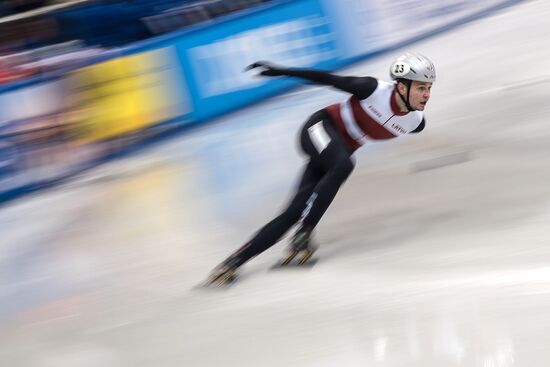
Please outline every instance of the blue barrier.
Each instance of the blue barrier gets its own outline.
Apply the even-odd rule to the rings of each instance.
[[[263,11],[251,14],[244,18],[236,18],[213,27],[189,34],[177,41],[176,45],[187,77],[187,84],[193,103],[194,119],[203,120],[218,116],[295,85],[294,81],[284,80],[270,81],[254,78],[242,71],[247,65],[259,59],[264,59],[288,65],[306,67],[333,68],[338,62],[334,34],[324,11],[317,0],[298,0],[291,2],[287,2]]]

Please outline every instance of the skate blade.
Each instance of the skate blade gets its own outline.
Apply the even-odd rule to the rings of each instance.
[[[284,265],[280,262],[275,264],[270,268],[271,270],[288,269],[310,269],[318,262],[318,258],[312,258],[310,257],[306,262],[301,264],[299,261],[294,261]]]
[[[292,251],[288,253],[287,257],[283,259],[280,263],[281,266],[285,266],[289,264],[298,254],[300,252],[296,251]]]
[[[309,250],[305,250],[302,256],[299,260],[298,263],[299,265],[303,265],[307,263],[309,259],[313,256],[314,252]]]
[[[233,272],[229,273],[220,272],[212,275],[203,282],[196,286],[195,288],[211,288],[214,286],[221,288],[226,287],[230,285],[237,279],[237,275]]]
[[[230,274],[222,277],[219,280],[217,284],[218,287],[226,287],[232,284],[233,284],[237,277],[235,274]]]

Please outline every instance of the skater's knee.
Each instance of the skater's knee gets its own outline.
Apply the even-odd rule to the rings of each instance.
[[[334,168],[334,172],[335,176],[336,176],[342,180],[343,180],[347,179],[352,172],[354,168],[354,163],[350,158],[346,157],[347,158],[340,159],[338,163]]]

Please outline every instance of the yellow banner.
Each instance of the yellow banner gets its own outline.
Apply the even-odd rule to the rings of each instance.
[[[124,134],[137,131],[154,124],[188,113],[187,100],[184,95],[178,60],[173,48],[161,49],[123,57],[96,64],[80,69],[73,73],[69,79],[77,107],[82,117],[79,129],[81,136],[87,140],[95,141],[109,139]]]

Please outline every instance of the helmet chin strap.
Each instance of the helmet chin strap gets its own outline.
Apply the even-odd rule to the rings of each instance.
[[[397,89],[397,92],[402,101],[405,105],[407,108],[409,112],[415,111],[415,109],[411,106],[409,102],[410,98],[410,93],[412,82],[411,80],[406,80],[405,79],[406,83],[403,81],[402,80],[403,84],[407,85],[407,95],[406,99]]]

